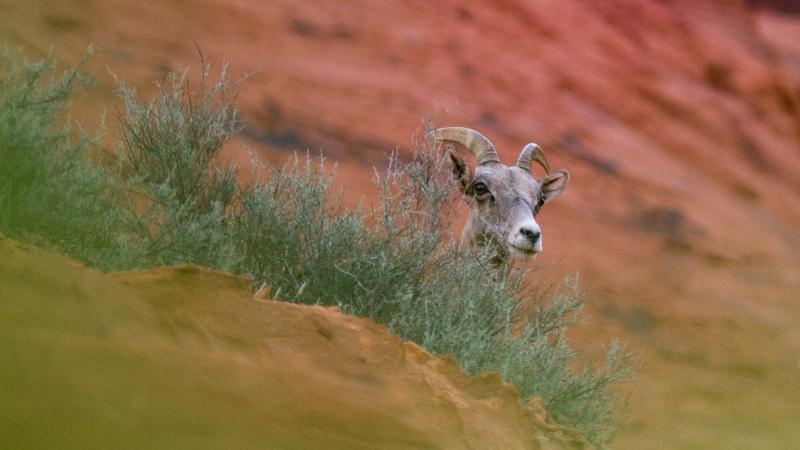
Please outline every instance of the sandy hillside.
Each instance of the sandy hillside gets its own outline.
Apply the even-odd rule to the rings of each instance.
[[[106,275],[85,268],[71,260],[0,238],[0,386],[0,432],[4,448],[121,448],[234,448],[336,448],[359,449],[389,448],[450,449],[475,448],[531,449],[587,448],[579,434],[553,424],[538,404],[523,406],[515,389],[490,373],[475,377],[466,376],[452,359],[434,357],[413,343],[405,343],[372,321],[342,315],[334,310],[253,299],[247,279],[191,266]]]
[[[370,183],[372,165],[382,165],[388,150],[407,149],[421,118],[477,128],[495,142],[503,158],[511,161],[526,142],[535,141],[544,147],[555,167],[568,167],[574,177],[565,194],[541,213],[546,252],[535,261],[536,277],[550,284],[577,272],[590,298],[588,324],[574,333],[579,346],[593,350],[618,335],[643,354],[644,366],[616,446],[629,449],[700,448],[800,448],[800,177],[800,10],[793,1],[727,0],[616,1],[560,0],[334,2],[315,0],[256,0],[131,2],[116,0],[0,0],[0,40],[37,54],[52,48],[60,58],[73,63],[91,41],[99,52],[86,69],[97,76],[98,91],[80,99],[81,114],[95,119],[103,109],[112,113],[113,85],[106,66],[146,93],[166,70],[198,66],[195,43],[213,60],[230,60],[235,75],[257,67],[261,71],[243,85],[240,101],[249,131],[226,150],[227,157],[247,163],[245,144],[269,161],[282,162],[293,151],[324,149],[330,161],[339,163],[339,184],[348,188],[350,202],[375,198]]]

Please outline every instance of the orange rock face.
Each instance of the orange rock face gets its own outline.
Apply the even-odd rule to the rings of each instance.
[[[147,2],[57,0],[4,2],[0,38],[10,44],[44,52],[52,43],[58,57],[72,62],[91,41],[100,53],[86,68],[98,76],[99,89],[78,104],[89,119],[111,105],[113,85],[104,65],[146,93],[164,70],[198,66],[195,43],[214,60],[230,59],[234,73],[260,68],[242,87],[240,102],[249,130],[225,150],[228,158],[247,163],[244,143],[272,162],[282,162],[290,152],[324,149],[329,161],[339,163],[339,180],[353,202],[375,199],[370,182],[372,165],[382,165],[389,150],[409,148],[412,133],[426,116],[440,124],[475,127],[493,140],[505,161],[513,160],[526,142],[538,142],[548,153],[552,166],[569,168],[573,179],[565,194],[541,212],[546,252],[531,264],[538,279],[553,283],[577,271],[590,297],[590,323],[575,332],[576,342],[592,350],[616,334],[643,353],[643,371],[632,391],[629,419],[617,439],[617,448],[773,448],[791,448],[800,442],[800,387],[800,64],[800,14],[794,2],[745,0],[661,1],[518,0],[365,2],[301,1]]]
[[[386,449],[424,448],[589,449],[578,432],[551,423],[540,404],[523,405],[515,389],[492,373],[468,377],[451,358],[437,358],[412,343],[403,342],[380,325],[328,309],[253,299],[249,280],[192,266],[102,276],[69,260],[0,238],[0,337],[0,383],[4,386],[0,408],[0,425],[4,446],[11,448],[311,448]]]

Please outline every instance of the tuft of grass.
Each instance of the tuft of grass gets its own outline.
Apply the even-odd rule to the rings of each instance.
[[[150,102],[145,104],[137,95],[135,90],[118,81],[118,91],[125,109],[119,114],[121,129],[121,147],[127,163],[142,182],[152,187],[158,187],[152,191],[168,190],[178,203],[191,205],[198,212],[208,212],[217,205],[224,208],[231,204],[236,193],[235,172],[232,167],[220,169],[212,163],[226,141],[242,130],[243,126],[239,118],[238,111],[226,94],[239,82],[231,82],[227,76],[227,66],[223,66],[217,81],[208,86],[210,66],[203,61],[201,80],[197,92],[190,89],[185,70],[181,75],[171,72],[163,82],[156,83],[160,93]]]
[[[460,253],[453,242],[451,205],[453,190],[448,159],[427,141],[418,138],[413,155],[405,162],[393,154],[385,171],[374,175],[381,196],[377,208],[347,210],[331,187],[332,176],[321,160],[296,158],[284,167],[269,167],[266,180],[245,188],[236,184],[234,166],[220,166],[214,161],[221,147],[242,128],[225,68],[209,87],[209,66],[204,62],[199,88],[192,90],[185,74],[168,76],[153,101],[143,102],[134,90],[120,83],[120,156],[131,175],[124,179],[93,168],[82,152],[92,141],[82,137],[75,141],[68,130],[57,125],[77,71],[43,85],[43,76],[54,67],[49,59],[38,63],[18,62],[8,53],[0,77],[0,231],[18,239],[45,241],[90,264],[111,270],[166,264],[192,263],[250,275],[258,286],[270,283],[275,299],[306,304],[336,305],[344,312],[386,323],[391,331],[439,355],[453,355],[468,373],[498,371],[505,380],[516,386],[524,400],[540,397],[556,421],[582,430],[593,444],[604,448],[612,439],[622,400],[614,386],[631,378],[635,357],[613,342],[599,364],[572,349],[565,332],[577,322],[583,299],[572,280],[548,302],[539,287],[527,285],[520,270],[500,276],[490,268],[486,252]]]

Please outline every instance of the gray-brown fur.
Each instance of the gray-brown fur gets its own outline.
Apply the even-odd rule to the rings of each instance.
[[[484,161],[473,170],[453,148],[449,150],[454,175],[471,211],[462,234],[461,246],[488,246],[492,249],[494,262],[498,265],[508,264],[514,257],[531,257],[542,251],[542,231],[535,219],[542,206],[556,197],[565,189],[569,181],[569,173],[562,168],[537,180],[530,169],[532,161],[538,162],[548,172],[549,166],[542,150],[534,144],[528,144],[521,153],[516,166],[505,166],[499,160],[491,144],[476,149],[472,142],[489,142],[476,131],[463,128],[441,128],[432,131],[430,135],[435,141],[460,144],[474,153],[478,161]],[[492,155],[480,154],[480,150],[491,151]],[[461,139],[471,133],[475,133],[471,139]]]

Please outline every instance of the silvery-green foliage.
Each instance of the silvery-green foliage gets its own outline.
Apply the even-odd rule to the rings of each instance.
[[[4,49],[0,52],[0,232],[17,239],[35,242],[40,245],[56,248],[87,262],[99,264],[109,248],[115,246],[113,230],[121,223],[122,215],[113,205],[113,199],[118,193],[116,184],[107,171],[99,168],[89,162],[85,153],[96,145],[96,138],[87,135],[66,115],[68,104],[77,88],[88,86],[92,81],[77,68],[59,71],[53,58],[49,56],[36,61],[29,60],[19,51]]]

